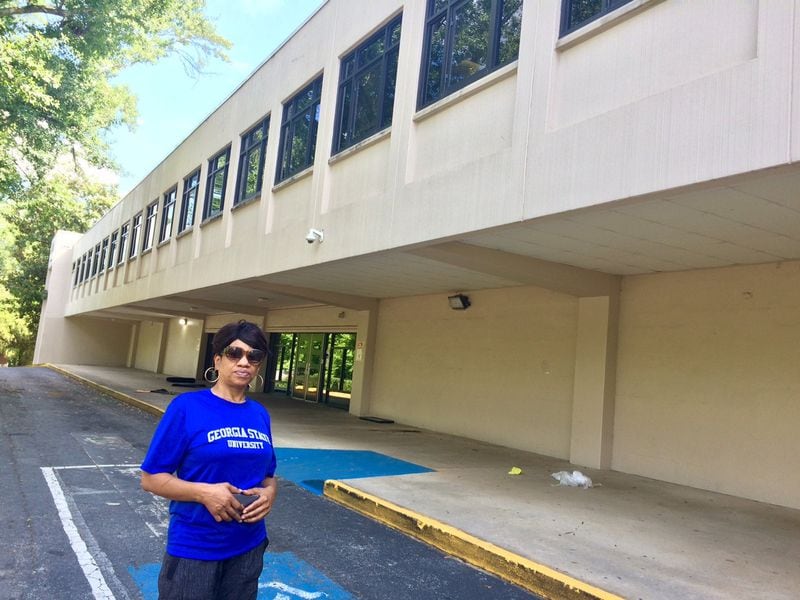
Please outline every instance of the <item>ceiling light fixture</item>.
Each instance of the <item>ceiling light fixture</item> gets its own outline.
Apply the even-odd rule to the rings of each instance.
[[[449,305],[451,309],[456,310],[464,310],[468,308],[471,304],[469,297],[463,294],[458,294],[454,295],[448,296]]]

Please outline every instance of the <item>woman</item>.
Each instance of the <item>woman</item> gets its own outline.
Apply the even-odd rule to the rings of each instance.
[[[263,520],[272,508],[277,489],[275,475],[276,461],[273,448],[269,413],[260,404],[244,396],[267,353],[267,341],[261,329],[253,323],[240,321],[223,326],[213,338],[214,370],[219,374],[212,388],[181,394],[171,402],[157,428],[142,466],[142,486],[144,490],[171,500],[167,545],[158,582],[160,600],[256,599],[268,538]]]

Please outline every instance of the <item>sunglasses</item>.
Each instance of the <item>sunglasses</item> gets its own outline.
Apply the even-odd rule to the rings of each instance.
[[[246,355],[248,363],[252,365],[256,365],[260,363],[264,360],[266,354],[263,350],[254,349],[247,351],[240,347],[228,346],[221,352],[224,356],[234,361],[239,361],[242,357]]]

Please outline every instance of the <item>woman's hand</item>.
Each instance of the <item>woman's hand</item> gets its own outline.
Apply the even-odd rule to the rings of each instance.
[[[262,483],[262,487],[255,487],[243,492],[249,495],[259,495],[258,499],[245,508],[232,494],[240,493],[240,489],[226,482],[214,484],[184,481],[171,474],[163,473],[151,474],[142,472],[142,489],[171,500],[201,503],[217,522],[230,521],[253,523],[265,518],[270,511],[277,491],[277,482],[274,477],[265,479]]]
[[[242,522],[247,523],[254,523],[264,519],[272,509],[277,490],[277,483],[275,478],[268,478],[262,483],[263,487],[257,487],[242,491],[247,495],[259,495],[258,499],[246,507],[241,514]]]
[[[243,516],[240,511],[241,505],[232,494],[239,493],[239,489],[229,483],[228,482],[215,484],[201,484],[198,501],[202,503],[215,520],[217,522],[243,521]]]

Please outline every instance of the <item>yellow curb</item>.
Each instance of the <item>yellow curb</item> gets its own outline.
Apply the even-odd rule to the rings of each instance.
[[[164,409],[148,403],[144,401],[112,389],[56,366],[48,363],[39,365],[48,368],[73,379],[125,403],[129,404],[154,415],[159,416],[164,415]]]
[[[334,501],[422,541],[488,572],[541,596],[552,599],[577,599],[622,600],[622,598],[501,548],[450,526],[359,490],[340,481],[329,480],[324,483],[324,495]]]

